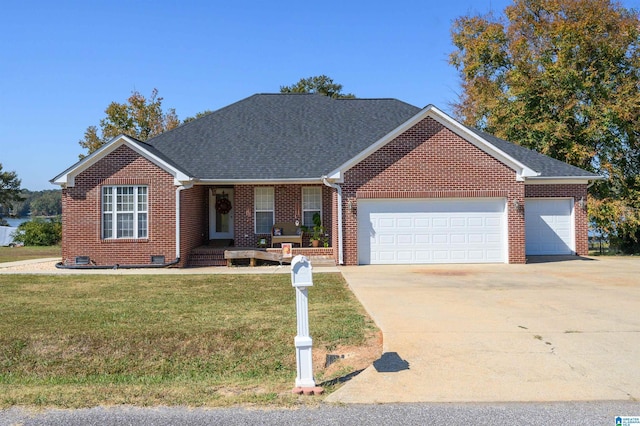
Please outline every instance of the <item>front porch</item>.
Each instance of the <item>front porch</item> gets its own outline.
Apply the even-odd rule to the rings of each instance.
[[[270,253],[281,253],[282,249],[278,248],[235,247],[230,245],[210,244],[194,248],[189,254],[186,266],[191,267],[226,266],[228,261],[224,258],[224,252],[228,250],[238,251],[245,250],[249,250],[264,251]],[[310,261],[312,265],[321,266],[335,266],[334,251],[332,247],[323,247],[319,248],[305,247],[292,247],[292,256],[301,255],[306,256]],[[249,259],[234,260],[234,265],[241,266],[249,266],[250,262]],[[282,263],[289,263],[290,259],[285,259]],[[272,265],[275,262],[261,261]]]

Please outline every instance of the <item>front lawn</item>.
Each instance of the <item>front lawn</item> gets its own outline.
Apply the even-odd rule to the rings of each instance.
[[[0,247],[0,263],[42,258],[54,258],[56,257],[61,258],[61,246],[24,246],[22,247]]]
[[[0,390],[0,406],[24,405],[32,406],[83,407],[111,404],[217,406],[242,403],[269,404],[293,404],[299,397],[291,395],[296,373],[294,339],[296,332],[295,294],[288,274],[252,275],[88,275],[0,275]],[[309,292],[310,328],[314,343],[314,368],[316,376],[326,380],[363,368],[375,359],[347,358],[326,370],[323,365],[326,353],[339,354],[346,348],[369,347],[368,356],[380,349],[375,337],[376,329],[339,274],[316,274]]]

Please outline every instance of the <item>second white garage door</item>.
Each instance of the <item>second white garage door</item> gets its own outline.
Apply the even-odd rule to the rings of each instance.
[[[575,253],[574,234],[572,211],[573,199],[525,199],[525,208],[526,248],[526,255],[569,255]]]
[[[358,201],[358,258],[360,264],[414,264],[437,263],[498,263],[506,261],[506,238],[505,199],[364,199]]]

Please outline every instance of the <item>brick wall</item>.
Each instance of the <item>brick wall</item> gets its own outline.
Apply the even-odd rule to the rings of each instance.
[[[525,185],[525,198],[563,198],[572,197],[574,202],[574,217],[576,254],[580,256],[584,256],[588,255],[588,215],[586,210],[587,194],[587,184],[564,184],[562,185]],[[584,207],[579,204],[582,199]]]
[[[525,263],[524,218],[523,210],[515,208],[515,199],[520,205],[524,204],[524,183],[516,181],[514,171],[458,136],[430,118],[426,118],[348,171],[343,185],[344,233],[344,258],[347,265],[357,265],[357,199],[362,198],[454,198],[477,197],[502,197],[507,199],[509,236],[508,243],[508,259],[510,263]],[[350,200],[353,207],[353,213],[347,207]]]
[[[96,265],[131,264],[149,264],[152,255],[164,255],[167,262],[175,259],[175,189],[172,176],[125,146],[121,146],[101,160],[75,177],[75,186],[63,189],[62,193],[63,213],[62,223],[63,227],[62,252],[63,263],[74,264],[76,256],[89,256]],[[148,235],[147,239],[105,240],[101,239],[101,189],[103,185],[148,185],[148,212],[149,216]]]
[[[202,186],[193,186],[192,188],[181,191],[180,195],[181,205],[181,215],[180,222],[181,226],[180,243],[180,262],[178,266],[182,267],[186,266],[189,254],[192,249],[207,243],[209,234],[208,223],[208,208],[209,194],[208,187]]]
[[[259,238],[267,238],[267,242],[270,247],[270,234],[255,234],[254,213],[254,191],[255,185],[236,185],[234,195],[234,206],[235,210],[234,223],[235,245],[239,247],[255,247]],[[297,219],[302,220],[302,185],[263,185],[274,188],[275,206],[275,222],[293,222]],[[334,220],[334,214],[331,204],[333,190],[325,185],[320,184],[311,186],[322,187],[322,220],[331,241],[333,241],[333,231],[332,224]],[[309,245],[308,237],[304,237],[303,247]]]

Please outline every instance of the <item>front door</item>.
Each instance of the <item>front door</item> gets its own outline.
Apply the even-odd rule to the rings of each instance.
[[[209,204],[210,220],[210,228],[209,239],[234,239],[234,211],[233,204],[234,200],[233,193],[233,188],[218,188],[214,191],[210,191],[210,200]]]

